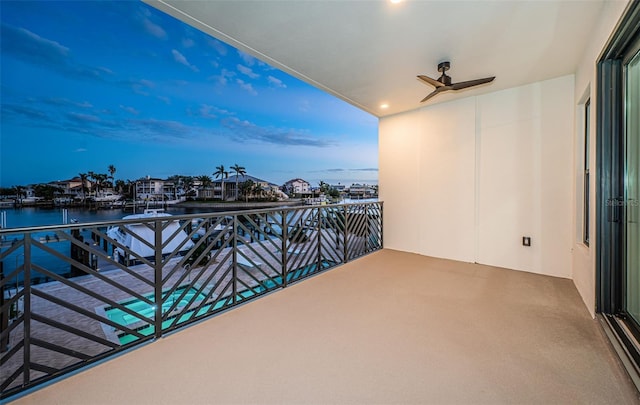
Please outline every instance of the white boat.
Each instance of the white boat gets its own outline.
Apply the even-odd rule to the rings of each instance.
[[[133,223],[122,225],[109,227],[107,231],[107,235],[122,245],[126,246],[132,253],[127,254],[121,247],[114,247],[114,259],[119,262],[126,264],[136,260],[140,257],[149,258],[153,259],[155,255],[155,250],[147,245],[145,241],[153,246],[155,241],[155,231],[143,223]],[[179,253],[183,254],[193,247],[194,243],[190,240],[188,234],[183,230],[179,231],[180,225],[179,220],[173,220],[168,219],[168,223],[163,224],[164,228],[162,232],[162,242],[167,245],[162,249],[163,257],[170,254],[174,251],[179,249]],[[123,220],[138,219],[170,218],[173,216],[160,209],[146,209],[143,214],[136,214],[125,216]],[[177,234],[172,238],[170,237],[175,233]]]
[[[91,198],[96,202],[114,202],[119,200],[123,197],[119,194],[117,194],[110,192],[104,192],[92,197]]]

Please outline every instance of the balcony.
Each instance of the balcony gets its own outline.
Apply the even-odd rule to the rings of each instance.
[[[292,270],[304,264],[289,256],[322,247],[308,240],[294,245],[291,238],[260,238],[253,242],[236,232],[236,249],[227,250],[232,261],[220,268],[235,270],[237,309],[229,305],[214,311],[219,316],[201,316],[187,328],[157,327],[160,337],[141,337],[123,345],[125,349],[144,343],[138,348],[16,399],[15,403],[464,403],[603,403],[632,404],[638,401],[637,393],[619,363],[596,320],[591,319],[571,280],[379,249],[380,245],[367,245],[371,235],[363,239],[363,226],[340,226],[360,218],[361,224],[380,224],[377,203],[374,210],[364,205],[338,208],[349,214],[334,222],[318,218],[341,218],[320,212],[333,206],[293,210],[289,224],[299,222],[302,212],[312,212],[307,223],[316,232],[321,229],[332,232],[330,237],[313,234],[335,249],[336,229],[361,229],[347,234],[348,251],[360,252],[357,258],[331,270],[313,272],[314,277],[282,287],[291,272],[260,276],[250,265],[269,261],[259,246],[280,241],[287,250],[276,249]],[[281,286],[249,296],[238,292],[244,284],[257,288],[249,274],[261,280],[262,286],[280,282]],[[201,230],[205,221],[185,221],[192,233]],[[191,278],[186,275],[178,284],[200,285],[192,269]],[[247,226],[238,213],[232,215],[237,230]],[[160,319],[166,319],[169,312],[163,310]],[[234,297],[223,292],[215,297]],[[218,246],[213,253],[230,248]],[[271,266],[260,266],[267,274]]]
[[[0,343],[0,387],[4,399],[145,343],[158,342],[167,334],[283,288],[382,248],[382,202],[302,208],[277,209],[171,216],[157,209],[110,223],[78,224],[7,230],[0,230]]]
[[[391,250],[382,250],[166,337],[18,399],[15,404],[42,403],[296,403],[602,403],[633,404],[639,401],[595,320],[591,319],[570,280],[420,256]]]

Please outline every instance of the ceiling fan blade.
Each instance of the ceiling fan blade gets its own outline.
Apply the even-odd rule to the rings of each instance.
[[[459,90],[479,85],[491,82],[496,78],[494,77],[490,77],[488,78],[478,79],[474,80],[456,83],[451,85],[450,87],[454,90]]]
[[[420,101],[421,103],[426,101],[433,97],[441,92],[440,90],[442,87],[438,88],[435,89],[437,90],[435,90]]]
[[[444,86],[444,84],[438,81],[427,76],[421,75],[416,76],[421,80],[437,88]]]

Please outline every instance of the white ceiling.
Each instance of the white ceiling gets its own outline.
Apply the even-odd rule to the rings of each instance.
[[[603,4],[603,0],[475,1],[427,1],[405,0],[397,5],[385,0],[352,1],[236,1],[146,0],[150,4],[215,37],[379,117],[458,98],[472,96],[573,73],[576,69]],[[416,79],[416,75],[423,74],[438,78],[437,64],[445,59],[451,62],[450,75],[454,82],[496,76],[492,83],[464,91],[443,93],[424,103],[419,101],[434,89]],[[381,103],[389,103],[389,109],[380,109]]]

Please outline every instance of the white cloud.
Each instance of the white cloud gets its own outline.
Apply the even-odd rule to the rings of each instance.
[[[121,105],[118,106],[125,111],[126,111],[134,115],[138,115],[139,113],[140,112],[133,107]]]
[[[199,69],[195,66],[189,63],[185,56],[178,51],[174,49],[172,50],[172,54],[173,56],[175,61],[187,67],[188,67],[195,72],[199,72]]]
[[[239,50],[238,49],[238,54],[245,64],[249,66],[253,66],[257,61],[254,57]]]
[[[190,38],[183,38],[182,41],[182,46],[185,48],[190,48],[194,46],[195,44],[195,42]]]
[[[272,76],[268,76],[268,80],[269,84],[275,87],[284,88],[288,87],[280,80]]]
[[[216,117],[218,116],[213,113],[212,114],[213,106],[203,104],[198,111],[199,112],[201,117],[206,118],[213,119],[218,118]]]
[[[236,117],[230,117],[222,120],[221,123],[232,132],[232,139],[238,142],[250,141],[254,140],[276,145],[295,146],[327,147],[336,146],[336,143],[332,140],[322,137],[315,136],[307,130],[303,130],[291,128],[266,127],[257,125],[247,120],[243,120]]]
[[[210,78],[211,79],[215,81],[219,84],[223,86],[224,86],[228,83],[229,79],[233,78],[237,74],[234,72],[230,71],[226,69],[222,69],[222,70],[219,75],[215,75]]]
[[[147,33],[157,38],[162,39],[166,39],[167,35],[166,31],[159,25],[153,22],[149,19],[150,14],[147,9],[143,11],[143,15],[139,16],[143,26],[143,27]]]
[[[88,123],[86,122],[95,123],[100,122],[100,118],[98,116],[90,114],[84,114],[72,112],[71,112],[67,114],[67,118],[77,122],[81,122]]]
[[[83,152],[85,152],[89,151],[85,148],[79,148],[74,151],[75,152],[79,153]]]
[[[253,79],[260,77],[260,75],[254,72],[253,71],[251,68],[238,64],[237,67],[238,71],[247,76]]]
[[[202,104],[198,111],[199,115],[204,118],[215,119],[221,116],[231,116],[235,114],[232,112],[212,105]]]
[[[219,55],[224,56],[227,54],[227,48],[225,44],[220,41],[216,39],[209,39],[208,43]]]
[[[257,92],[250,83],[247,83],[240,79],[237,79],[236,81],[239,86],[254,96],[258,94]]]

